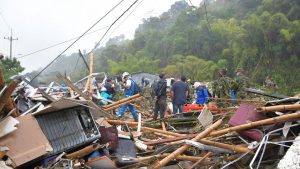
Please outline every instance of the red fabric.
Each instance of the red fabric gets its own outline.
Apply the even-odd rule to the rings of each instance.
[[[204,106],[203,105],[195,104],[187,104],[185,105],[184,106],[184,112],[195,111],[200,111],[202,110]],[[218,106],[210,105],[208,107],[210,111],[217,111],[218,108],[216,107]]]

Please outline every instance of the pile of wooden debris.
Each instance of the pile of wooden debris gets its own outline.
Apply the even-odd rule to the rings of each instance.
[[[44,169],[73,168],[140,168],[144,167],[153,168],[242,168],[276,167],[285,154],[296,139],[300,130],[298,121],[300,117],[300,97],[294,97],[266,102],[254,102],[247,100],[240,100],[237,107],[219,108],[212,103],[195,110],[188,110],[180,116],[167,115],[164,119],[152,120],[149,106],[144,104],[149,102],[148,97],[138,94],[128,98],[113,102],[109,105],[99,106],[97,100],[88,90],[84,92],[67,78],[60,75],[56,77],[66,85],[64,86],[52,83],[47,87],[35,87],[26,78],[16,77],[6,86],[1,72],[0,74],[0,168],[37,168]],[[138,122],[134,122],[129,116],[119,119],[115,119],[114,110],[127,103],[134,104],[138,109]],[[291,166],[286,162],[281,162],[279,167],[284,168],[285,164]],[[58,90],[50,90],[54,88]]]

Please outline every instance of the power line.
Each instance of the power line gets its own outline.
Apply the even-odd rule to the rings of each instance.
[[[49,49],[60,45],[76,39],[80,37],[81,36],[77,36],[77,37],[72,38],[68,40],[61,42],[55,44],[41,49],[25,54],[17,58],[17,59],[24,58],[24,57],[32,55],[43,51]],[[104,29],[110,26],[106,26],[104,27],[103,27],[94,31],[87,33],[85,34],[88,35]]]
[[[125,18],[111,33],[106,37],[104,41],[105,41],[119,28],[129,17],[136,9],[144,0],[143,0],[139,2],[133,9]],[[84,61],[85,61],[83,57],[84,57],[81,53],[79,49],[79,56],[80,54]],[[88,70],[89,70],[89,68],[87,64],[88,63],[85,63]],[[94,49],[90,51],[87,55],[89,55],[95,48]],[[132,5],[131,5],[129,9],[130,9]]]
[[[125,18],[111,33],[107,36],[105,40],[107,40],[112,34],[117,29],[121,26],[121,24],[125,22],[128,18],[135,10],[144,0],[141,0],[134,8]],[[138,0],[134,2],[129,8],[124,11],[122,15],[117,18],[110,27],[98,42],[98,46],[99,45],[101,40],[102,40],[105,35],[116,21],[126,13]],[[97,48],[97,45],[87,54],[88,55]],[[79,53],[85,62],[84,57],[80,51],[79,49]],[[89,70],[89,68],[86,62],[85,63],[88,70]]]
[[[0,11],[0,15],[3,20],[5,24],[8,28],[10,31],[11,28],[8,23]]]
[[[125,18],[112,32],[108,35],[104,41],[105,41],[119,28],[129,17],[137,8],[144,0],[141,0],[133,9]]]
[[[80,39],[89,31],[97,24],[103,19],[110,13],[125,0],[122,0],[118,3],[112,8],[103,16],[95,23],[87,30],[72,43],[64,50],[54,59],[47,65],[36,75],[33,77],[31,81],[32,81],[37,77],[44,71],[56,60],[63,54],[72,46]]]
[[[192,0],[189,0],[190,4],[193,6],[194,6],[192,2],[190,1]]]
[[[101,38],[97,43],[93,49],[88,53],[90,53],[96,49],[99,45],[100,43],[108,32],[112,27],[125,13],[129,11],[132,7],[133,6],[139,1],[137,0],[135,0],[121,15],[112,23],[104,34]]]

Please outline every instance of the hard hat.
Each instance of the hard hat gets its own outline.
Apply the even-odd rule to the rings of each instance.
[[[193,88],[196,88],[200,86],[202,84],[199,82],[195,82],[193,86],[195,87]]]
[[[122,75],[122,79],[123,79],[127,76],[129,76],[129,73],[128,72],[124,72]]]
[[[107,91],[108,90],[104,87],[101,87],[100,91],[103,92]]]

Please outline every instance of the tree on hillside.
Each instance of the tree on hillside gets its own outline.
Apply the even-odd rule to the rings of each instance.
[[[11,59],[7,57],[3,58],[0,62],[0,66],[1,68],[4,73],[4,77],[6,81],[9,81],[9,78],[22,72],[24,69],[21,65],[19,61],[15,58]]]

